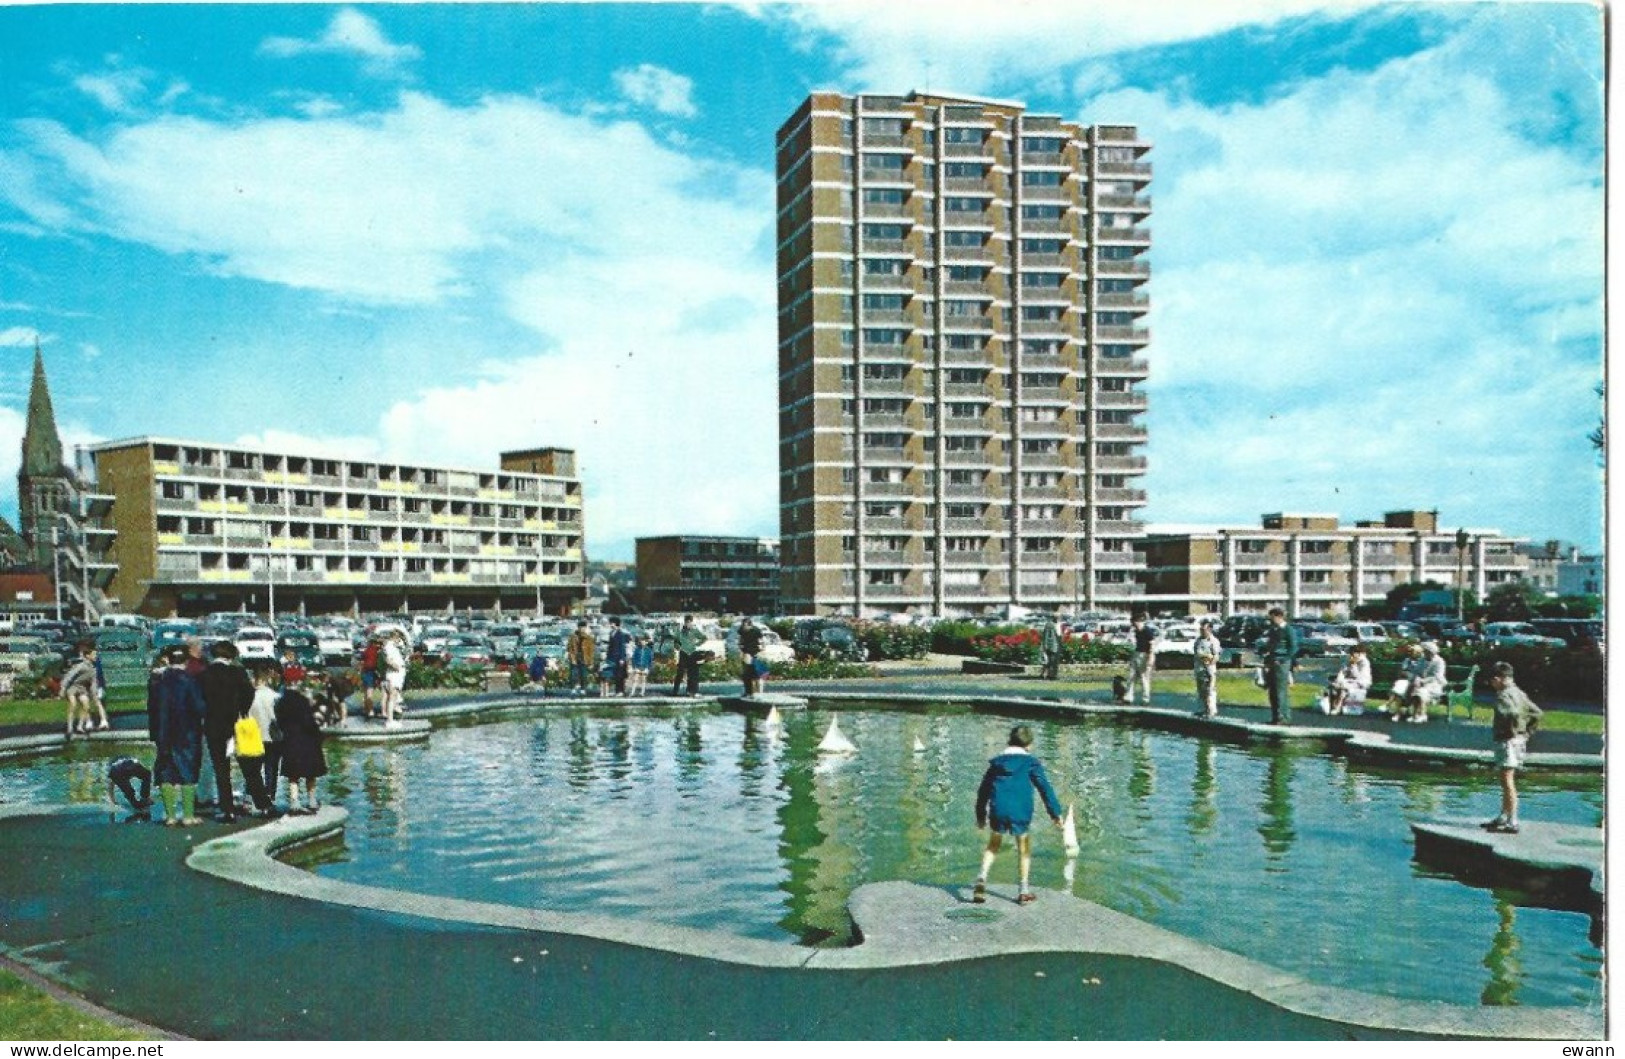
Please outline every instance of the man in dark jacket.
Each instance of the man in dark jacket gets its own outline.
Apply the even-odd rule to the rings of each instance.
[[[211,660],[198,679],[205,703],[205,739],[217,786],[218,821],[231,824],[236,819],[230,760],[227,753],[227,744],[231,740],[237,720],[246,714],[254,696],[254,687],[245,670],[237,664],[238,651],[231,641],[219,641],[210,648]]]
[[[611,667],[616,695],[625,697],[626,685],[628,673],[631,638],[622,628],[620,617],[612,617],[610,621],[611,631],[607,639],[605,653],[605,664]]]
[[[741,674],[745,697],[751,697],[757,694],[760,688],[760,677],[756,668],[757,657],[761,651],[762,643],[761,629],[747,616],[742,619],[738,634],[738,646],[741,657]]]
[[[1060,826],[1062,809],[1041,763],[1028,750],[1033,741],[1032,728],[1019,724],[1010,733],[1009,744],[1003,753],[991,759],[978,791],[976,813],[978,828],[991,826],[992,832],[982,858],[981,870],[973,889],[973,902],[982,903],[986,901],[986,881],[1005,834],[1012,834],[1016,841],[1020,873],[1019,904],[1026,905],[1035,899],[1029,888],[1031,853],[1029,829],[1033,815],[1033,789],[1037,790],[1052,821]]]
[[[1301,637],[1297,630],[1287,623],[1283,608],[1275,607],[1268,611],[1270,624],[1262,651],[1264,675],[1271,713],[1271,723],[1279,725],[1290,716],[1290,691],[1293,667],[1301,648]]]

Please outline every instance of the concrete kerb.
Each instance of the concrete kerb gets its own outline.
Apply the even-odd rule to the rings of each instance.
[[[827,972],[870,972],[1037,952],[1062,952],[1130,957],[1174,965],[1294,1013],[1338,1023],[1394,1032],[1481,1039],[1597,1039],[1604,1029],[1600,1012],[1561,1008],[1487,1008],[1390,998],[1306,982],[1288,972],[1230,953],[1064,893],[1045,891],[1039,909],[973,919],[953,915],[967,907],[965,896],[949,889],[904,882],[867,883],[852,894],[850,911],[863,943],[848,949],[806,949],[710,931],[440,897],[343,882],[309,874],[275,859],[276,853],[340,832],[347,817],[343,810],[327,806],[314,817],[284,819],[203,843],[186,858],[188,868],[260,890],[338,905],[459,923],[580,936],[739,965]]]

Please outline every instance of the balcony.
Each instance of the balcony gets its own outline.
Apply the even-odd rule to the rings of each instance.
[[[1095,331],[1095,340],[1101,342],[1124,342],[1136,344],[1144,344],[1150,341],[1150,329],[1128,326],[1109,325],[1097,327]]]
[[[1095,243],[1123,243],[1149,245],[1152,236],[1148,228],[1136,227],[1098,226],[1095,230],[1094,239]]]
[[[980,159],[992,164],[996,161],[992,146],[986,141],[979,143],[943,143],[945,157],[956,159]]]
[[[1101,552],[1096,551],[1093,555],[1093,565],[1097,568],[1112,568],[1116,569],[1131,568],[1139,568],[1143,565],[1138,553],[1133,551]]]
[[[1329,569],[1342,568],[1349,565],[1350,560],[1347,556],[1327,553],[1299,553],[1299,568],[1310,569]]]
[[[943,178],[943,188],[946,193],[979,193],[985,196],[992,196],[994,192],[986,178],[976,177],[951,176]]]
[[[1097,519],[1094,525],[1094,532],[1096,536],[1107,537],[1132,537],[1143,536],[1146,530],[1145,523],[1133,520],[1113,520]]]
[[[1238,583],[1233,586],[1233,595],[1247,597],[1263,597],[1274,596],[1285,597],[1287,591],[1282,587],[1276,586],[1263,582],[1257,583]]]
[[[1094,499],[1096,503],[1131,504],[1146,504],[1146,491],[1142,489],[1118,487],[1102,487],[1095,490]]]
[[[1065,154],[1060,152],[1034,151],[1023,151],[1020,157],[1025,168],[1065,168],[1070,170],[1071,166]]]
[[[1062,235],[1070,237],[1074,234],[1068,218],[1063,216],[1058,218],[1019,218],[1017,223],[1021,233],[1028,235]]]
[[[1092,437],[1097,440],[1134,441],[1145,441],[1147,437],[1147,429],[1143,425],[1114,423],[1098,423],[1093,426]]]
[[[1105,472],[1138,472],[1147,470],[1147,458],[1143,456],[1131,456],[1101,455],[1094,458],[1093,465],[1095,470]]]
[[[1286,555],[1281,552],[1253,552],[1237,551],[1234,556],[1235,565],[1245,567],[1270,567],[1285,569],[1288,564]]]
[[[1095,374],[1102,376],[1118,376],[1138,378],[1145,378],[1149,373],[1148,361],[1140,358],[1120,357],[1113,357],[1097,354],[1094,359]]]
[[[1073,258],[1067,255],[1055,253],[1032,253],[1022,252],[1021,257],[1021,266],[1025,268],[1064,268],[1076,272],[1078,268],[1078,262]]]
[[[1133,391],[1100,391],[1095,394],[1095,405],[1100,408],[1119,409],[1136,409],[1143,410],[1148,407],[1148,398],[1146,394]]]
[[[1109,292],[1096,295],[1093,301],[1093,307],[1098,309],[1121,308],[1144,310],[1149,309],[1149,297],[1144,294],[1119,292]]]
[[[1095,270],[1096,275],[1102,277],[1150,277],[1150,265],[1146,261],[1101,258],[1096,261]]]
[[[1123,582],[1119,583],[1111,582],[1101,583],[1097,582],[1095,589],[1095,595],[1097,599],[1125,599],[1145,596],[1145,587],[1137,582]]]
[[[913,256],[913,249],[906,241],[899,239],[885,239],[864,237],[861,241],[861,249],[860,254],[892,257]]]
[[[1097,208],[1104,209],[1129,210],[1140,212],[1149,212],[1151,208],[1151,201],[1149,196],[1141,196],[1114,194],[1101,194],[1096,197],[1095,204]]]
[[[1096,173],[1102,177],[1124,176],[1149,178],[1151,174],[1151,164],[1142,162],[1126,162],[1102,161],[1097,163]]]

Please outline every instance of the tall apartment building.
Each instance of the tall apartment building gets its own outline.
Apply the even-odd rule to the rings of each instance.
[[[643,609],[654,611],[704,610],[750,614],[773,613],[779,611],[780,570],[778,541],[768,538],[705,536],[640,537],[636,541],[637,596]]]
[[[782,606],[791,612],[984,612],[1012,604],[1047,609],[1128,607],[1140,591],[1137,510],[1144,502],[1144,361],[1150,166],[1134,126],[1072,124],[1010,103],[924,93],[900,96],[812,94],[777,135]]]
[[[1463,583],[1481,599],[1496,585],[1524,577],[1529,561],[1516,550],[1521,541],[1487,529],[1441,529],[1434,511],[1402,511],[1344,528],[1336,515],[1271,514],[1263,516],[1259,527],[1156,529],[1145,539],[1147,608],[1170,613],[1257,614],[1279,605],[1292,617],[1319,617],[1326,612],[1347,616],[1360,604],[1383,600],[1390,590],[1403,583],[1432,581],[1450,588]]]
[[[585,595],[582,494],[571,451],[550,449],[502,454],[501,470],[464,470],[385,461],[355,460],[144,437],[101,444],[91,449],[98,486],[112,497],[109,521],[118,533],[112,552],[118,571],[112,588],[129,609],[156,615],[235,609],[320,612],[470,608],[563,611]]]

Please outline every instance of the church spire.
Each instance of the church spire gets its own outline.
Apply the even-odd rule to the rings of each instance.
[[[55,420],[42,357],[36,335],[33,375],[22,445],[20,476],[31,477],[51,477],[60,475],[63,465],[62,447]]]

